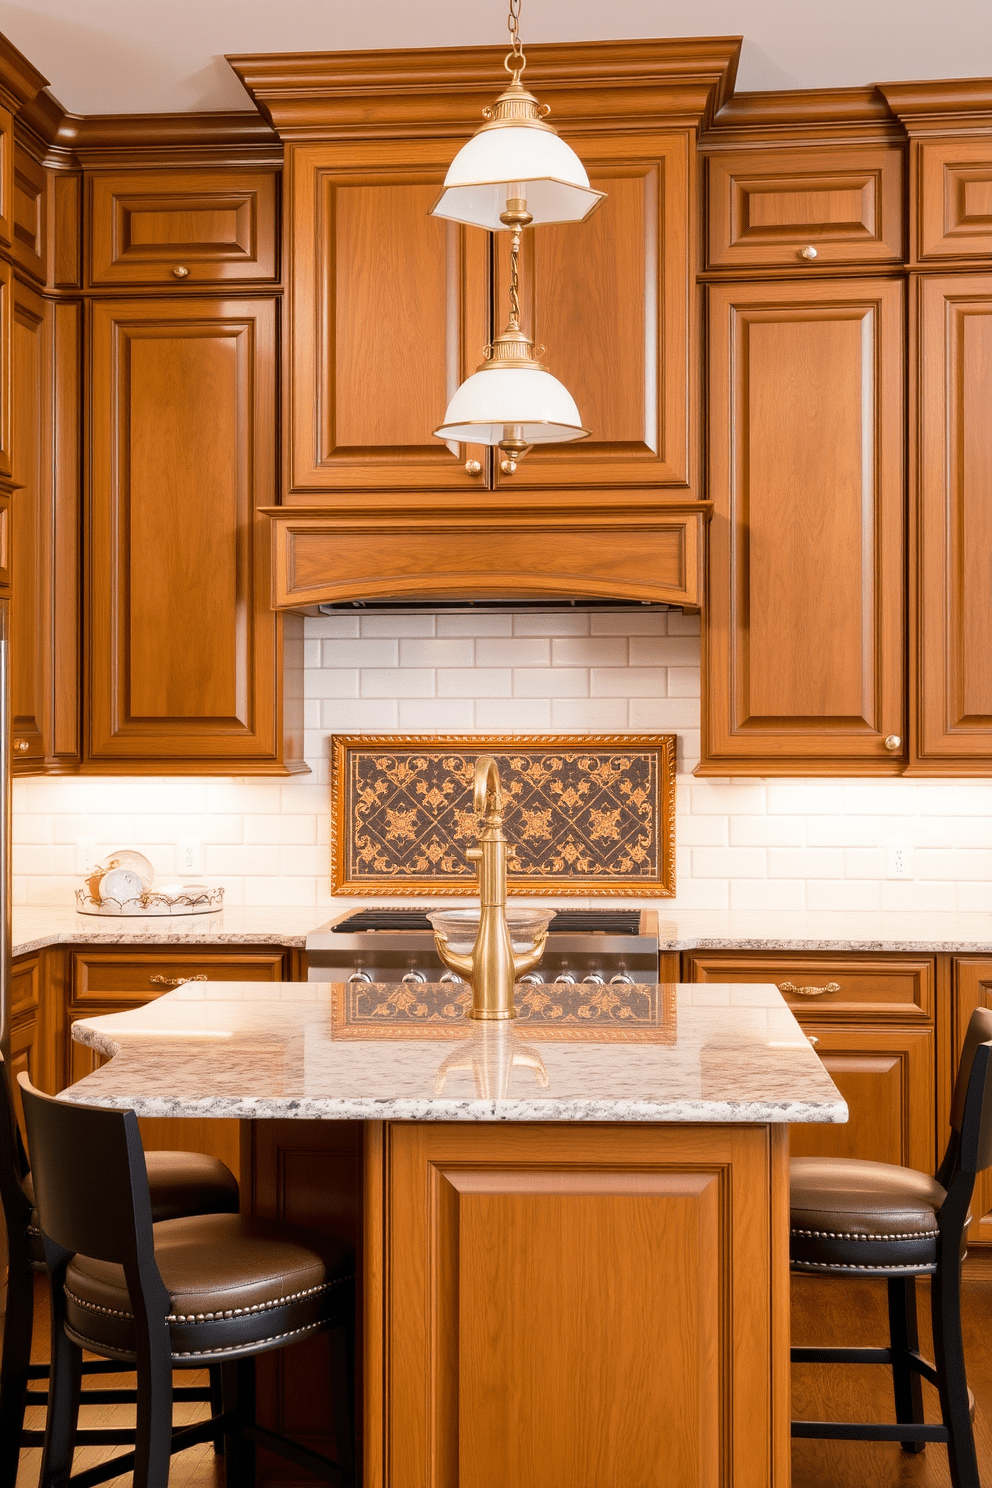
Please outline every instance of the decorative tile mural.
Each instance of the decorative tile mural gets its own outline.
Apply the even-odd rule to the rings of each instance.
[[[675,735],[485,736],[334,736],[332,774],[332,888],[345,894],[474,895],[477,875],[465,852],[478,840],[473,795],[475,761],[482,754],[492,754],[498,761],[505,803],[504,830],[508,845],[508,892],[512,894],[588,895],[671,897],[675,892]]]

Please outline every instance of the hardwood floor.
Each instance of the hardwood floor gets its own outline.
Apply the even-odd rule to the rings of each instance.
[[[906,1488],[950,1488],[946,1449],[931,1443],[919,1456],[905,1454],[894,1444],[798,1441],[793,1444],[793,1488]],[[886,1344],[885,1283],[871,1280],[793,1277],[792,1337],[796,1344]],[[823,1419],[892,1419],[890,1372],[878,1366],[806,1366],[793,1368],[793,1411],[796,1416]],[[976,1400],[975,1429],[982,1480],[992,1484],[992,1255],[973,1254],[965,1264],[964,1315],[969,1381]],[[174,1457],[169,1488],[221,1488],[221,1464],[208,1443]],[[40,1460],[40,1451],[23,1452],[16,1488],[36,1488]],[[85,1420],[92,1425],[122,1424],[128,1419],[125,1407],[94,1407],[87,1410]],[[36,1313],[35,1358],[44,1358],[47,1347],[47,1318],[40,1291]],[[930,1339],[926,1282],[918,1283],[922,1349],[929,1353]],[[114,1449],[89,1448],[76,1454],[75,1470],[108,1459]],[[206,1406],[177,1406],[176,1422],[199,1420]],[[924,1386],[929,1419],[939,1420],[935,1392]],[[130,1488],[129,1476],[114,1479],[108,1488]],[[36,1409],[29,1417],[30,1425],[43,1425],[42,1412]],[[184,1383],[201,1377],[187,1375]],[[118,1383],[109,1377],[100,1383]]]

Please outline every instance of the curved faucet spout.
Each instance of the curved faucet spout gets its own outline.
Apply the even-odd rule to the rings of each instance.
[[[474,785],[474,809],[476,814],[486,819],[495,818],[501,819],[503,814],[503,801],[500,778],[496,761],[491,755],[481,755],[476,762]]]

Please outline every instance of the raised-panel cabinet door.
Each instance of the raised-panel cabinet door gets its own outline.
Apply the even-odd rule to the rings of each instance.
[[[933,1029],[841,1027],[804,1019],[803,1030],[810,1037],[825,1068],[849,1106],[849,1121],[844,1124],[807,1124],[790,1127],[791,1156],[850,1157],[907,1166],[932,1173],[935,1167],[935,1074]]]
[[[689,263],[689,144],[682,133],[660,136],[574,140],[593,185],[607,196],[586,222],[528,231],[521,259],[523,325],[545,349],[544,362],[574,397],[588,439],[534,448],[509,477],[496,472],[502,488],[686,486],[690,484],[691,410],[696,401],[690,364]],[[500,234],[495,319],[501,326],[507,318],[508,235]]]
[[[709,493],[715,503],[710,532],[709,605],[704,627],[702,773],[802,774],[899,773],[905,756],[903,680],[904,463],[903,294],[895,281],[873,281],[723,285],[710,287]]]
[[[992,959],[954,958],[953,967],[951,1034],[953,1075],[957,1074],[960,1055],[971,1014],[978,1008],[992,1009]],[[992,1169],[978,1175],[971,1205],[972,1223],[969,1230],[969,1243],[992,1244]],[[945,1142],[949,1132],[948,1111],[941,1111],[940,1140]]]
[[[415,145],[294,146],[287,151],[292,237],[288,487],[295,492],[482,490],[485,479],[484,451],[476,446],[449,447],[432,436],[456,387],[478,366],[489,337],[489,234],[429,216],[453,149],[449,142],[419,142]],[[469,473],[465,462],[478,462],[479,472]]]
[[[14,235],[14,147],[13,116],[9,110],[0,105],[0,242],[11,245]]]
[[[919,773],[964,774],[985,773],[992,758],[992,529],[992,442],[989,437],[992,378],[992,274],[922,277],[917,284],[918,473],[913,534],[916,578],[911,644],[915,664],[913,748],[910,767]]]
[[[9,263],[0,259],[0,479],[10,480],[12,475],[13,328],[13,272]]]
[[[992,142],[986,136],[978,138],[926,139],[913,141],[913,158],[917,183],[916,200],[916,249],[920,261],[972,260],[987,259],[992,252]]]
[[[254,508],[273,500],[274,478],[276,311],[272,300],[184,299],[97,302],[92,309],[91,480],[88,521],[89,635],[88,761],[146,770],[278,769],[279,639],[270,605],[265,545],[255,539],[265,529]]]
[[[13,770],[17,773],[33,773],[42,768],[50,746],[52,651],[52,517],[50,476],[52,455],[51,424],[51,341],[48,332],[49,303],[18,280],[13,281],[13,469],[18,488],[12,497],[12,570],[10,688]]]

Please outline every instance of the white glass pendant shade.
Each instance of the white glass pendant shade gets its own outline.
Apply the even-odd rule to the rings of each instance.
[[[603,198],[603,194],[590,187],[586,171],[574,151],[557,134],[546,127],[522,124],[499,128],[483,128],[464,145],[450,165],[440,197],[432,209],[433,215],[499,232],[508,225],[500,220],[510,196],[524,196],[534,225],[583,221]]]
[[[545,370],[534,367],[487,366],[473,374],[459,386],[449,403],[442,426],[433,432],[443,440],[490,445],[500,445],[510,428],[528,445],[579,440],[588,436],[573,398],[561,382]]]

